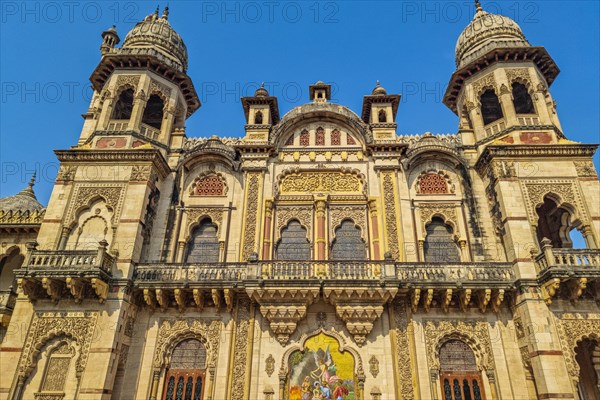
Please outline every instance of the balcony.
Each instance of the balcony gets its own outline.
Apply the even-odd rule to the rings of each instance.
[[[140,123],[139,133],[144,136],[148,138],[153,140],[157,140],[160,136],[160,129],[156,128],[144,123]],[[124,132],[129,130],[128,127],[131,120],[110,120],[107,127],[106,131],[117,132]],[[133,129],[136,131],[138,129]]]
[[[582,298],[592,298],[600,302],[600,249],[581,249],[553,248],[549,239],[542,239],[542,253],[534,257],[538,276],[538,280],[542,287],[542,293],[547,304],[551,304],[553,298],[558,297],[574,301]]]
[[[41,298],[50,298],[56,302],[64,298],[74,298],[76,302],[81,302],[84,298],[96,296],[103,303],[108,293],[108,286],[116,260],[106,252],[107,242],[103,240],[97,250],[66,250],[58,251],[36,250],[37,243],[29,244],[28,256],[22,267],[15,271],[19,286],[32,301]]]

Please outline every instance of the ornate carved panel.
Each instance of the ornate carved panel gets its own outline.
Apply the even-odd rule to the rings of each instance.
[[[404,301],[400,299],[397,299],[394,304],[394,315],[396,331],[396,343],[397,359],[398,363],[397,368],[401,385],[400,389],[401,399],[414,399],[414,394],[410,355],[409,351],[406,351],[410,348],[408,340],[408,321],[406,305]]]
[[[117,79],[116,88],[117,93],[123,86],[127,86],[132,88],[136,90],[139,82],[140,76],[138,75],[119,75]]]
[[[582,315],[578,314],[565,313],[558,316],[557,328],[568,372],[575,379],[579,378],[580,367],[578,363],[575,359],[575,351],[579,341],[585,338],[594,338],[598,339],[600,336],[600,315],[596,315],[595,319],[590,318],[584,319]]]
[[[184,209],[187,219],[187,235],[190,236],[193,225],[198,224],[202,218],[208,217],[221,229],[223,218],[223,210],[219,208],[203,207],[191,207]]]
[[[246,378],[248,336],[250,328],[251,329],[249,321],[252,317],[250,314],[250,300],[245,297],[238,299],[237,309],[236,326],[236,331],[234,347],[234,355],[232,375],[232,399],[241,399],[246,398],[244,391]]]
[[[33,315],[32,321],[27,334],[20,358],[18,372],[19,377],[26,378],[31,372],[34,367],[34,363],[41,347],[48,341],[55,337],[65,336],[74,340],[78,343],[81,353],[76,362],[76,370],[77,376],[79,379],[86,366],[96,324],[98,316],[98,312],[38,312]]]
[[[112,219],[113,224],[119,219],[121,212],[123,197],[124,185],[120,185],[112,183],[97,183],[93,185],[82,185],[76,184],[70,202],[66,220],[68,223],[72,223],[75,218],[75,214],[77,210],[88,205],[93,198],[100,197],[105,200],[107,206],[113,210]]]
[[[416,186],[416,192],[423,195],[430,194],[443,194],[454,193],[455,189],[454,185],[450,181],[449,176],[443,171],[429,171],[421,173],[417,179]]]
[[[247,181],[248,182],[246,202],[246,217],[244,235],[243,237],[242,260],[247,260],[250,255],[256,251],[256,242],[257,220],[259,201],[260,173],[249,173]]]
[[[337,206],[333,205],[329,207],[329,216],[330,238],[335,238],[335,229],[340,226],[341,222],[345,219],[350,219],[361,228],[361,239],[366,240],[367,225],[366,218],[366,206]]]
[[[194,196],[223,196],[227,194],[227,187],[226,183],[224,179],[220,174],[214,173],[209,173],[207,174],[203,174],[194,180],[190,187],[190,194]]]
[[[592,161],[575,161],[574,163],[577,173],[578,176],[583,177],[595,177],[597,176],[596,171],[594,165]]]
[[[425,236],[425,225],[431,221],[432,217],[437,215],[442,216],[445,222],[450,222],[453,226],[455,234],[458,234],[458,219],[456,211],[456,205],[449,203],[438,203],[434,204],[419,204],[419,211],[421,219],[424,234]]]
[[[287,175],[282,178],[280,182],[280,193],[302,193],[347,192],[360,193],[363,189],[363,184],[359,176],[353,173],[339,172],[301,172]]]
[[[519,80],[523,83],[531,84],[531,77],[527,68],[513,68],[511,69],[506,69],[505,71],[508,82],[512,84],[515,80]]]
[[[473,89],[473,93],[476,98],[477,103],[479,103],[479,99],[482,93],[486,90],[490,88],[496,91],[496,84],[493,73],[490,73],[473,83],[472,87]]]
[[[152,80],[150,85],[149,94],[157,94],[162,97],[165,102],[165,106],[167,105],[167,101],[168,99],[171,95],[171,88],[157,81],[153,80]]]
[[[394,192],[394,186],[393,182],[394,174],[393,172],[385,172],[383,176],[384,207],[385,211],[384,215],[387,233],[388,251],[390,251],[395,260],[399,260],[400,254],[398,242],[398,229],[396,219],[396,202]]]

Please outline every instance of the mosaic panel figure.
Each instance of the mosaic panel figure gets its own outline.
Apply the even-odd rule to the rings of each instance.
[[[289,400],[354,400],[357,386],[354,371],[354,357],[348,352],[340,352],[338,343],[336,339],[322,333],[307,340],[302,351],[296,351],[290,356],[289,365]]]

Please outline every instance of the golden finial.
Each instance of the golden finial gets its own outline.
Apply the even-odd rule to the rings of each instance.
[[[476,11],[478,12],[483,11],[480,1],[481,0],[475,0]]]
[[[169,8],[168,3],[164,10],[162,16],[163,19],[168,19],[169,12]]]

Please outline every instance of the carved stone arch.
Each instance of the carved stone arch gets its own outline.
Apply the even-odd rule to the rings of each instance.
[[[119,217],[122,204],[123,185],[116,186],[110,185],[98,184],[94,186],[76,186],[70,203],[66,225],[71,226],[81,212],[86,209],[90,209],[91,205],[100,198],[103,199],[108,209],[112,211],[111,224],[115,225],[115,221]]]
[[[217,236],[221,233],[222,229],[223,216],[223,212],[221,209],[211,208],[190,208],[185,210],[187,218],[187,228],[185,232],[185,242],[189,241],[193,232],[195,228],[208,219],[212,224],[216,225],[217,229]]]
[[[311,226],[305,218],[300,217],[292,215],[287,215],[278,222],[281,222],[281,225],[278,224],[276,243],[279,243],[283,231],[291,222],[295,221],[299,223],[301,227],[306,230],[306,238],[310,243],[311,239],[311,233],[310,235]]]
[[[92,211],[92,206],[96,203],[101,201],[112,214],[114,219],[115,210],[114,206],[109,203],[105,197],[101,194],[97,194],[97,195],[90,197],[85,204],[82,204],[74,210],[72,219],[69,225],[70,229],[72,229],[78,224],[78,220],[81,215],[88,210]],[[112,217],[111,222],[112,224]]]
[[[560,339],[568,371],[574,382],[579,382],[580,367],[576,359],[576,350],[579,343],[587,339],[594,340],[600,344],[600,319],[576,319],[572,318],[562,318],[557,325]]]
[[[207,369],[214,372],[217,362],[221,327],[221,321],[214,320],[210,321],[200,320],[181,319],[176,321],[163,320],[160,326],[153,361],[153,367],[159,369],[164,369],[170,362],[170,358],[174,347],[183,340],[188,339],[198,339],[205,347],[206,351]]]
[[[445,224],[449,225],[452,228],[454,237],[457,241],[460,236],[460,233],[456,211],[456,207],[452,204],[437,204],[435,205],[420,205],[419,208],[422,224],[422,232],[423,238],[426,237],[427,232],[426,227],[432,222],[433,218],[439,218],[443,220]]]
[[[415,190],[417,194],[455,194],[456,188],[448,172],[441,169],[431,168],[422,171],[417,177],[415,181]],[[445,181],[446,185],[446,192],[433,193],[425,192],[427,193],[422,192],[421,184],[423,183],[423,179],[427,177],[431,174],[434,174],[439,176]]]
[[[581,221],[584,225],[589,223],[587,217],[581,198],[581,194],[573,182],[555,180],[542,183],[523,183],[522,187],[524,190],[531,225],[537,226],[538,218],[537,209],[544,204],[545,198],[549,198],[556,203],[558,208],[565,208],[572,213],[573,221]]]
[[[279,372],[280,380],[286,378],[289,367],[289,360],[291,355],[296,351],[302,351],[307,340],[317,335],[322,334],[333,338],[338,341],[339,346],[338,348],[340,352],[348,351],[353,356],[355,363],[355,373],[359,382],[362,378],[363,383],[365,378],[362,359],[358,351],[353,346],[347,345],[343,336],[334,331],[326,330],[323,328],[318,328],[318,329],[302,334],[299,339],[292,344],[284,353],[282,357],[280,370]]]
[[[165,85],[156,81],[152,79],[148,91],[148,99],[152,95],[156,95],[162,99],[164,108],[162,109],[166,112],[168,107],[171,94],[171,89]]]
[[[442,337],[438,342],[435,348],[436,355],[438,362],[436,366],[439,370],[439,357],[441,349],[444,345],[450,341],[454,340],[458,340],[466,344],[473,352],[476,361],[477,367],[479,371],[483,371],[487,369],[487,362],[485,358],[485,350],[478,344],[476,340],[469,335],[464,333],[458,332],[453,332]]]
[[[359,206],[330,206],[329,216],[330,234],[331,242],[332,244],[336,234],[336,229],[340,227],[344,221],[349,220],[351,221],[360,229],[361,237],[366,243],[367,239],[367,228],[368,230],[366,215],[366,211],[365,207]]]
[[[278,243],[281,237],[281,232],[292,220],[296,219],[303,228],[307,230],[307,240],[312,241],[312,230],[313,212],[312,207],[278,207],[275,209],[276,215],[276,231],[275,243]]]
[[[496,96],[500,97],[500,91],[495,79],[493,72],[475,81],[472,86],[474,99],[478,107],[482,106],[481,105],[480,100],[482,94],[489,89],[493,90]]]
[[[197,177],[193,180],[189,187],[188,193],[191,195],[202,196],[226,196],[229,189],[226,177],[221,173],[217,172],[213,169],[208,169],[210,170],[199,173]],[[215,194],[213,195],[209,194],[199,195],[193,194],[196,190],[198,184],[204,180],[213,176],[218,178],[223,186],[222,194]]]

